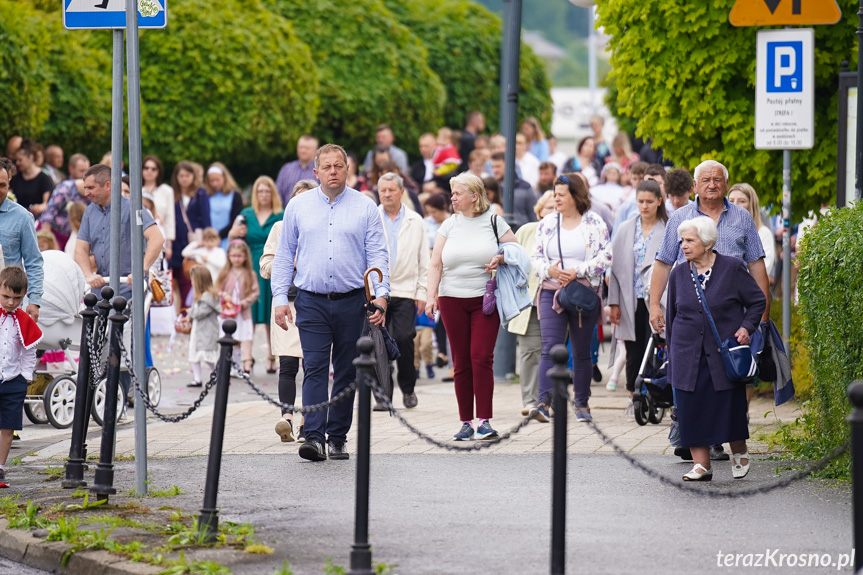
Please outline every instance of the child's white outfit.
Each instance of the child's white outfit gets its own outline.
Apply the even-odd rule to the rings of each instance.
[[[206,266],[209,270],[211,274],[213,282],[215,283],[220,272],[227,262],[227,258],[225,250],[218,246],[211,249],[206,248],[202,243],[196,242],[190,242],[182,251],[182,256],[195,259],[198,263]],[[202,256],[207,257],[205,262]]]

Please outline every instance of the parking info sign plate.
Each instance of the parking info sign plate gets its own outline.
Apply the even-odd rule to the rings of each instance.
[[[755,124],[755,148],[788,150],[799,149],[811,149],[814,144],[814,29],[788,29],[759,31],[757,37]]]
[[[126,0],[63,0],[63,18],[64,26],[68,29],[121,29],[126,27]],[[138,20],[140,28],[165,28],[167,21],[167,0],[138,0]]]

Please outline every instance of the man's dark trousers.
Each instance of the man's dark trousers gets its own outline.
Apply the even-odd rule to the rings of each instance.
[[[326,402],[328,398],[329,366],[331,354],[334,371],[333,397],[356,380],[356,371],[353,362],[357,355],[356,342],[361,336],[365,313],[365,297],[362,290],[341,299],[328,299],[326,295],[319,295],[301,289],[295,301],[296,316],[295,320],[300,336],[304,357],[303,405],[308,406]],[[353,411],[353,394],[327,409],[305,415],[304,428],[307,438],[328,439],[344,441],[351,426]]]
[[[417,377],[414,362],[415,353],[414,344],[414,338],[416,334],[416,312],[415,301],[412,299],[392,297],[388,305],[385,324],[390,335],[396,342],[400,352],[400,356],[396,363],[398,374],[397,378],[399,387],[404,394],[409,394],[414,392]]]

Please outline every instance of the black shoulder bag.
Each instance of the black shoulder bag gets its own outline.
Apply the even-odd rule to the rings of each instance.
[[[563,286],[559,292],[558,301],[563,308],[571,313],[577,313],[579,317],[579,327],[582,328],[582,313],[593,311],[598,303],[599,298],[595,291],[574,280],[565,286]],[[558,212],[557,221],[557,238],[560,257],[560,265],[561,269],[565,269],[561,244],[561,216]]]

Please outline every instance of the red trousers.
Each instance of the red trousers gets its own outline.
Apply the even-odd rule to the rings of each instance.
[[[482,296],[470,298],[439,297],[439,306],[450,344],[450,352],[454,366],[454,383],[461,421],[471,421],[474,417],[474,398],[476,403],[476,416],[480,419],[491,419],[494,386],[493,363],[493,354],[500,323],[498,312],[487,317],[482,311]]]

